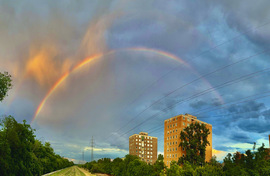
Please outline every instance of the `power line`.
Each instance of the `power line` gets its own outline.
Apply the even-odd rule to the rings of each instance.
[[[212,47],[198,54],[197,56],[190,60],[188,61],[191,61],[200,56],[208,52],[221,46],[234,40],[250,31],[256,30],[260,28],[269,24],[270,24],[270,21],[267,20],[266,22],[261,24],[261,25],[251,28],[244,32],[238,35]],[[130,103],[128,104],[130,105],[137,101],[145,92],[162,79],[175,70],[177,70],[181,66],[183,65],[181,65],[173,68],[169,71],[160,77],[150,85],[143,89],[142,93],[138,96]],[[221,70],[216,70],[214,71],[206,74],[190,82],[169,94],[169,95],[166,96],[161,98],[162,99],[168,96],[176,91],[193,83],[194,82],[212,74]],[[114,132],[117,132],[121,130],[121,129],[125,127],[132,122],[135,118],[141,114],[140,112],[138,115],[134,117],[123,126]],[[223,70],[224,69],[228,67],[243,61],[247,59],[244,59],[228,65],[224,66]],[[111,133],[107,138],[106,140],[112,135]],[[151,107],[151,105],[146,109],[146,110]],[[158,102],[161,100],[159,99],[157,102]],[[222,68],[223,67],[219,68],[222,69]],[[142,113],[144,112],[143,110]],[[253,57],[252,55],[251,57]],[[155,101],[154,103],[156,103]]]
[[[203,75],[198,78],[195,79],[190,82],[183,85],[177,88],[172,91],[171,91],[164,96],[155,101],[142,111],[140,112],[136,115],[127,123],[123,127],[118,129],[117,131],[119,131],[123,128],[125,127],[133,121],[139,116],[154,105],[161,101],[163,99],[174,93],[179,90],[195,82],[212,74],[222,70],[231,66],[245,61],[259,55],[267,53],[270,49],[265,49],[267,50],[264,50],[255,54],[244,58],[232,63],[219,68],[215,70],[210,72]],[[220,87],[214,87],[206,90],[204,91],[214,90]],[[265,69],[267,70],[262,70],[257,73],[259,73],[268,70],[269,68]],[[193,97],[191,97],[191,99],[194,98],[199,97],[197,96]],[[229,82],[227,82],[223,84],[227,84]],[[258,72],[253,73],[254,74]],[[248,75],[249,76],[252,74]],[[241,79],[240,77],[239,79]],[[220,86],[222,86],[221,84]],[[203,93],[202,91],[201,93]],[[201,96],[200,94],[199,96]]]
[[[251,78],[258,75],[259,74],[269,70],[270,68],[267,68],[256,72],[250,73],[252,74],[245,75],[235,79],[221,84],[212,88],[207,89],[201,92],[191,96],[183,100],[181,100],[174,104],[160,111],[162,111],[167,110],[172,108],[173,107],[177,104],[196,98],[207,93],[211,92],[216,89],[219,89],[226,86]],[[136,128],[140,126],[144,123],[157,116],[161,113],[159,112],[149,117],[145,120],[134,127],[128,131],[121,135],[122,136],[128,133]]]

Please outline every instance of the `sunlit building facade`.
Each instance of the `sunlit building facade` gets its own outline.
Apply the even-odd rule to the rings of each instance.
[[[179,147],[180,141],[181,143],[180,136],[180,132],[185,128],[191,124],[197,122],[201,124],[205,124],[206,126],[210,131],[210,133],[208,137],[208,140],[210,144],[206,148],[206,161],[210,161],[210,160],[212,156],[212,125],[201,121],[197,119],[198,118],[189,114],[184,114],[186,115],[179,115],[165,120],[164,123],[164,162],[166,166],[170,167],[170,164],[173,160],[177,162],[179,158],[180,157],[186,154],[185,150],[186,149]]]
[[[144,132],[140,132],[139,134],[135,134],[129,137],[129,154],[131,155],[135,155],[140,157],[142,161],[144,161],[151,164],[154,164],[157,159],[157,144],[158,140],[157,137],[148,136],[148,133]]]

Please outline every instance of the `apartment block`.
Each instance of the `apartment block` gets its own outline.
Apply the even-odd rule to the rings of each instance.
[[[144,161],[151,164],[154,164],[157,159],[157,144],[158,140],[157,137],[148,136],[148,133],[144,132],[140,132],[139,134],[135,134],[129,137],[129,154],[131,155],[135,155],[140,157],[142,161]]]
[[[184,148],[179,147],[180,141],[181,143],[180,136],[180,132],[185,128],[191,124],[197,122],[201,124],[205,124],[206,126],[210,131],[210,133],[208,137],[208,140],[210,144],[206,148],[206,161],[210,161],[210,160],[212,156],[212,125],[201,121],[197,119],[198,118],[194,116],[189,114],[184,114],[186,115],[179,115],[165,120],[164,123],[164,162],[166,166],[170,167],[170,162],[174,160],[174,161],[178,161],[178,158],[185,155],[186,153]]]

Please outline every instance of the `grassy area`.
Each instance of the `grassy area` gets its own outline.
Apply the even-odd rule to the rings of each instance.
[[[95,176],[89,173],[83,172],[76,166],[72,166],[72,167],[67,168],[55,173],[54,173],[49,176]]]

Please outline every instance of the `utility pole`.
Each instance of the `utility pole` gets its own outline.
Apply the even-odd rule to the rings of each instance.
[[[93,153],[94,145],[94,140],[92,135],[91,142],[91,161],[95,160],[94,159]]]

